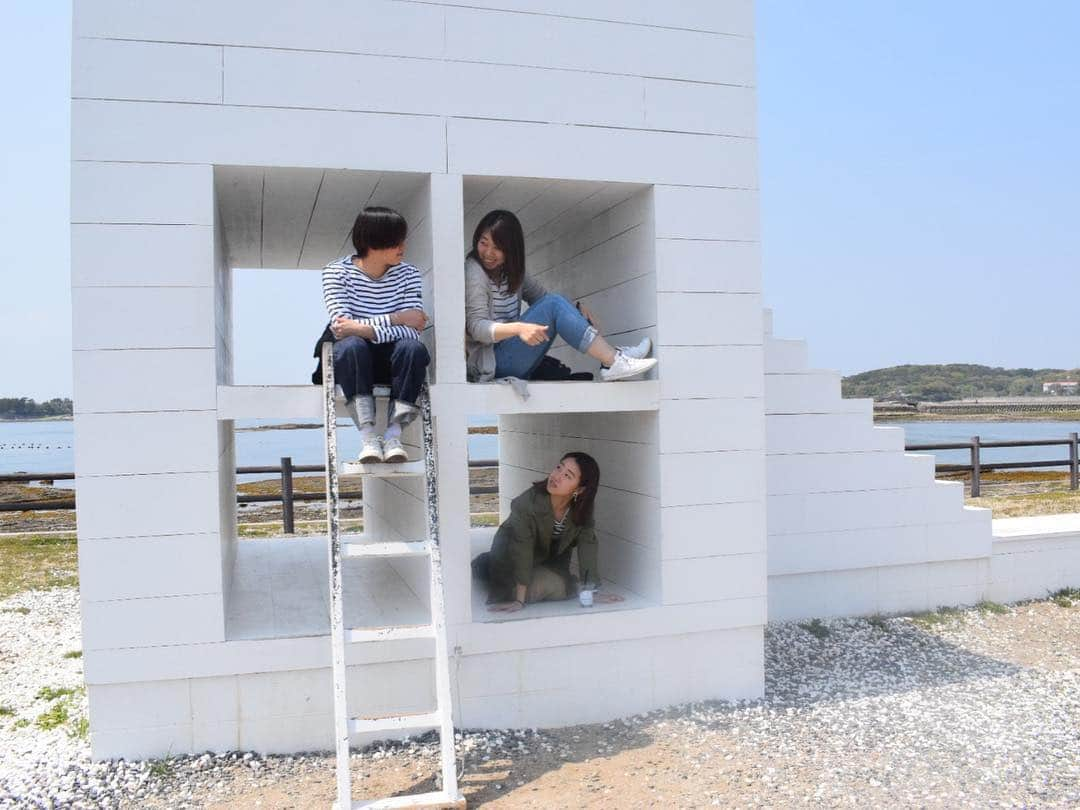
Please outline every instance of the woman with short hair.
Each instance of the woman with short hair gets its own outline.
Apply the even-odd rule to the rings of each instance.
[[[401,439],[402,428],[418,416],[417,400],[425,380],[430,356],[420,336],[428,320],[423,308],[421,275],[416,267],[403,261],[408,224],[396,210],[371,205],[360,212],[353,225],[352,240],[355,252],[329,263],[322,271],[323,296],[330,322],[314,351],[320,362],[312,382],[321,383],[321,343],[332,339],[335,380],[342,389],[348,411],[361,434],[360,463],[408,461]],[[381,436],[375,429],[374,385],[389,384],[391,391],[386,430]]]

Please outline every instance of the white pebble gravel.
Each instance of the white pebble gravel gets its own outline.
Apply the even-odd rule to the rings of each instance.
[[[530,790],[523,763],[550,763],[539,770],[548,774],[561,763],[611,758],[647,745],[651,770],[625,774],[627,780],[652,780],[665,775],[687,780],[685,794],[657,796],[655,806],[705,806],[1076,807],[1080,803],[1080,608],[1053,608],[1053,639],[1046,644],[1045,661],[1027,662],[1013,637],[1006,655],[1000,621],[1023,618],[1023,604],[1004,618],[969,610],[949,624],[928,628],[904,618],[828,620],[811,627],[794,623],[771,625],[766,634],[766,699],[751,702],[693,704],[603,725],[551,731],[466,732],[458,736],[466,772],[509,762],[507,775],[488,785],[486,799]],[[40,688],[81,688],[81,660],[62,658],[66,651],[79,649],[78,595],[71,589],[24,593],[0,602],[0,703],[15,712],[0,718],[0,808],[194,808],[287,779],[329,780],[332,760],[324,753],[272,758],[240,753],[177,757],[167,762],[90,762],[88,741],[72,729],[87,708],[82,691],[63,698],[71,719],[59,728],[42,732],[33,722],[55,702],[38,696]],[[379,745],[353,757],[359,771],[401,767],[415,778],[434,771],[438,746],[426,739]],[[588,776],[585,789],[613,798],[619,791]]]

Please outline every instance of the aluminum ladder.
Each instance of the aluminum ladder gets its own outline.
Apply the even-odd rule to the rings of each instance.
[[[439,535],[435,451],[429,391],[425,384],[418,403],[421,411],[424,462],[361,465],[355,462],[345,465],[366,477],[422,476],[426,479],[427,539],[405,542],[342,542],[340,528],[335,387],[331,342],[322,345],[323,391],[328,538],[329,548],[330,612],[335,728],[337,810],[372,808],[466,807],[458,788]],[[345,649],[349,643],[372,643],[421,638],[434,639],[435,652],[436,709],[424,713],[373,717],[350,717],[347,704]],[[347,557],[385,558],[421,556],[429,557],[431,624],[353,628],[345,627],[343,611],[343,559]],[[440,734],[442,785],[440,791],[353,802],[350,769],[350,733],[385,732],[438,729]],[[376,395],[389,393],[376,389]]]

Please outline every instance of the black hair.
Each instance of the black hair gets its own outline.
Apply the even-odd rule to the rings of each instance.
[[[370,206],[365,208],[358,214],[352,229],[352,241],[357,254],[362,260],[372,248],[377,250],[396,247],[405,242],[408,230],[407,222],[402,215],[393,209],[379,206]]]
[[[570,459],[574,460],[579,469],[580,477],[578,486],[581,491],[579,495],[571,501],[571,513],[574,524],[578,526],[583,526],[592,519],[593,515],[595,500],[598,490],[600,477],[599,465],[593,457],[586,453],[578,451],[572,451],[563,455],[560,462]],[[546,491],[547,479],[533,483],[536,489]]]
[[[505,210],[493,210],[486,214],[479,222],[474,232],[471,249],[468,256],[479,263],[478,243],[487,231],[495,245],[504,255],[504,263],[495,282],[506,282],[510,293],[515,293],[519,291],[523,282],[525,270],[525,253],[523,229],[519,220],[512,212]]]

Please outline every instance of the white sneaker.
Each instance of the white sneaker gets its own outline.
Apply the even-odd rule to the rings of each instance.
[[[381,439],[377,434],[373,434],[363,441],[358,460],[361,464],[366,464],[384,462],[383,448]]]
[[[616,347],[617,351],[630,358],[637,359],[647,358],[651,354],[652,348],[651,338],[645,337],[635,346],[622,346]]]
[[[658,360],[654,358],[637,358],[629,357],[620,350],[616,352],[615,360],[609,368],[601,368],[600,375],[602,381],[615,381],[638,376],[647,372],[657,365]]]
[[[383,461],[390,463],[401,463],[409,461],[408,456],[401,442],[400,438],[384,438],[383,443]]]

